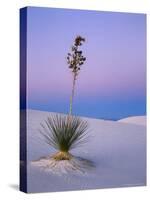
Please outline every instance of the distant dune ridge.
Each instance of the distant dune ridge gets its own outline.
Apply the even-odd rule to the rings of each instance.
[[[132,116],[134,117],[130,117],[119,120],[117,121],[120,122],[129,123],[138,125],[142,125],[146,126],[146,116]]]
[[[57,169],[57,173],[52,172],[52,170],[46,171],[40,168],[40,165],[47,167],[50,167],[44,159],[43,163],[41,159],[39,165],[31,165],[32,161],[38,160],[42,157],[48,157],[57,151],[50,146],[47,145],[39,133],[40,123],[44,121],[49,115],[53,115],[56,113],[44,112],[45,111],[27,110],[27,117],[28,121],[27,128],[27,140],[28,144],[27,149],[28,166],[27,170],[28,178],[28,192],[43,192],[58,191],[73,190],[88,189],[105,188],[129,186],[141,186],[146,185],[146,128],[145,124],[146,116],[128,118],[117,121],[113,121],[89,118],[83,118],[90,124],[89,141],[83,147],[77,148],[71,151],[72,155],[88,160],[94,163],[94,167],[89,170],[85,173],[78,173],[69,171],[69,174],[65,173],[63,165]]]

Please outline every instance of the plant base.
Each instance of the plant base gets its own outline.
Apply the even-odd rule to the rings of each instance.
[[[69,160],[73,157],[72,156],[69,152],[65,152],[59,151],[61,152],[58,152],[51,157],[53,158],[57,161],[64,160]]]

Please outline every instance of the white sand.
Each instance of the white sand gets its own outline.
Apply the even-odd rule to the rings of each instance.
[[[86,173],[77,173],[70,170],[68,172],[68,164],[70,163],[63,162],[57,166],[57,170],[50,168],[52,163],[47,160],[49,156],[56,152],[53,148],[47,145],[44,141],[38,130],[40,127],[40,123],[44,121],[46,117],[54,113],[45,112],[32,110],[28,110],[28,133],[27,138],[28,146],[27,150],[28,162],[28,172],[27,176],[28,188],[28,192],[48,192],[53,191],[76,190],[86,189],[107,188],[113,187],[136,186],[146,185],[146,127],[142,125],[138,125],[127,123],[118,122],[96,119],[84,118],[89,122],[90,128],[90,138],[88,143],[82,147],[72,150],[71,152],[74,156],[89,160],[93,162],[95,167],[85,170]],[[37,165],[31,164],[35,160],[40,160]],[[39,158],[47,156],[43,161]],[[79,165],[84,164],[76,160]],[[42,168],[46,165],[46,170]]]
[[[146,116],[133,116],[135,117],[130,117],[119,120],[117,121],[120,122],[129,123],[133,124],[142,125],[146,126]]]
[[[57,161],[50,156],[48,156],[46,157],[40,158],[39,160],[33,161],[30,162],[32,166],[33,166],[41,168],[41,170],[46,172],[48,173],[52,173],[58,175],[67,174],[71,173],[72,174],[88,174],[90,170],[91,170],[95,167],[93,163],[85,159],[83,159],[79,157],[72,156],[71,160],[65,160]]]

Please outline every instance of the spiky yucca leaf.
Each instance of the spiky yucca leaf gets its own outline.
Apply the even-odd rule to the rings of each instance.
[[[68,152],[69,150],[74,148],[80,145],[85,142],[86,142],[87,137],[88,123],[78,117],[74,116],[67,116],[59,114],[56,114],[56,115],[48,117],[46,121],[45,119],[45,123],[41,124],[42,128],[40,131],[46,140],[47,143],[57,149],[63,152]]]

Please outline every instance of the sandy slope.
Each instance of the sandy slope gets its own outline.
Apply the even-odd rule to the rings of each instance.
[[[142,125],[146,126],[146,116],[133,116],[135,117],[130,117],[119,120],[117,121],[120,122],[129,123],[133,124]]]
[[[145,185],[146,183],[146,127],[144,126],[103,120],[86,118],[85,119],[89,122],[91,131],[90,132],[90,138],[88,144],[81,148],[76,149],[71,152],[73,155],[77,156],[93,161],[95,165],[95,167],[83,174],[75,173],[67,173],[69,174],[59,173],[57,174],[45,171],[39,167],[31,165],[31,161],[38,159],[41,157],[50,155],[56,151],[46,144],[39,134],[38,130],[40,127],[40,123],[48,116],[54,114],[52,113],[32,110],[28,110],[28,162],[28,192],[45,192],[52,191],[75,190],[85,189],[104,188],[115,187],[132,186]]]

